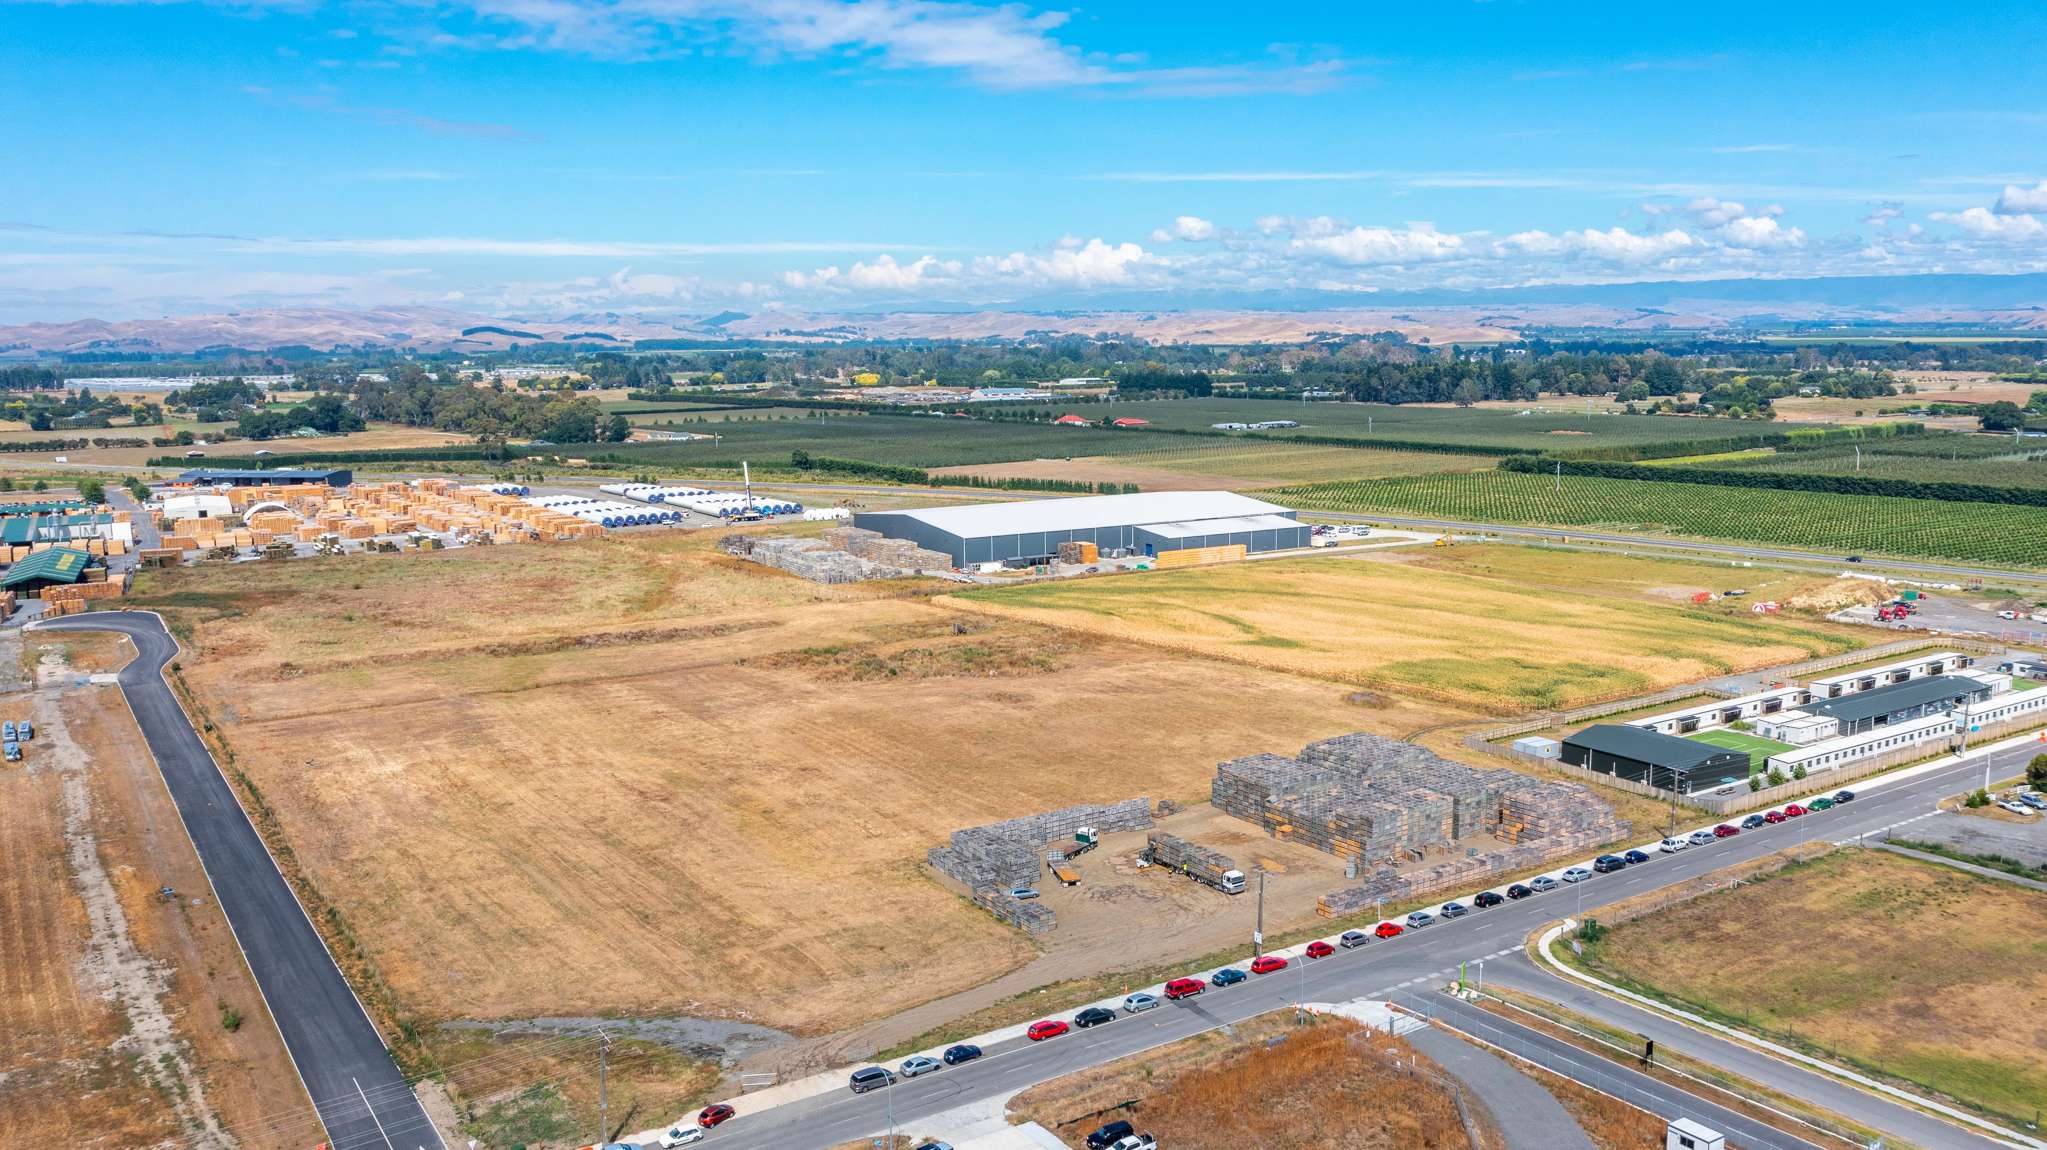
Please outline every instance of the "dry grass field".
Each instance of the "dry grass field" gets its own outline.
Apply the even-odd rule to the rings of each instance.
[[[1393,1070],[1391,1058],[1428,1065],[1406,1042],[1343,1020],[1323,1019],[1295,1029],[1290,1012],[1279,1012],[1236,1026],[1233,1034],[1213,1032],[1063,1078],[1026,1091],[1011,1102],[1010,1113],[1051,1129],[1071,1147],[1084,1147],[1086,1135],[1104,1122],[1123,1117],[1175,1150],[1305,1150],[1340,1146],[1352,1150],[1473,1150],[1449,1089],[1432,1080]],[[1129,1110],[1107,1110],[1135,1099]]]
[[[1331,679],[1497,712],[1566,706],[1854,648],[1864,641],[1852,628],[1722,608],[1694,609],[1685,598],[1702,578],[1729,579],[1722,568],[1487,545],[1451,550],[1443,559],[1315,558],[1255,562],[967,592],[950,598],[977,611],[1201,654],[1209,658]]]
[[[1996,1113],[2031,1122],[2047,1087],[2047,1019],[2030,1007],[2047,993],[2047,894],[1876,851],[1842,851],[1758,880],[1731,892],[1708,894],[1625,923],[1585,950],[1592,967],[1729,1021],[1799,1042]]]
[[[1302,482],[1317,482],[1479,470],[1495,465],[1489,456],[1391,450],[1244,439],[1194,440],[1159,436],[1153,438],[1165,445],[1124,455],[1023,461],[1014,463],[970,465],[942,469],[932,474],[1039,478],[1139,484],[1144,490],[1242,489]]]
[[[934,606],[923,591],[898,586],[822,587],[716,554],[705,535],[196,569],[152,575],[140,603],[165,607],[197,650],[184,672],[197,698],[286,827],[297,856],[373,955],[407,1014],[425,1020],[619,1012],[727,1016],[815,1034],[978,984],[1033,958],[1032,944],[926,878],[921,856],[957,827],[1089,800],[1203,797],[1215,761],[1365,727],[1413,727],[1414,713],[1359,708],[1330,684]]]
[[[211,456],[240,457],[260,449],[280,457],[316,452],[378,450],[453,445],[474,445],[474,437],[428,429],[379,424],[359,433],[310,439],[285,438],[258,442],[242,440],[202,447],[83,448],[64,452],[38,453],[7,453],[8,461],[18,464],[48,463],[61,453],[71,464],[142,465],[152,457],[180,455],[187,450],[201,450]],[[225,425],[199,425],[187,423],[73,432],[0,431],[0,442],[43,440],[64,437],[87,438],[134,438],[169,437],[176,429],[192,429],[199,436]],[[205,459],[194,459],[194,465],[204,466]]]

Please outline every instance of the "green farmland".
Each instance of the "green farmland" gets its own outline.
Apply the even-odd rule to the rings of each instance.
[[[1650,530],[1678,535],[1775,544],[1848,554],[1865,553],[2047,568],[2047,511],[2019,506],[1722,487],[1636,480],[1565,476],[1559,484],[1548,476],[1489,471],[1465,475],[1437,475],[1297,486],[1274,492],[1274,498],[1307,509],[1430,516],[1469,522]]]
[[[1721,470],[1852,477],[2034,489],[2047,488],[2047,442],[2026,439],[2016,444],[2009,436],[1958,434],[1872,440],[1862,445],[1859,457],[1853,444],[1798,451],[1733,453],[1722,457],[1658,461],[1665,464]]]

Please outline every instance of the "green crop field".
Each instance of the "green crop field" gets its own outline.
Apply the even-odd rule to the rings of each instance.
[[[1695,733],[1684,737],[1697,741],[1733,750],[1743,751],[1749,753],[1752,772],[1759,772],[1765,769],[1767,758],[1772,755],[1795,749],[1792,745],[1736,731],[1722,729]]]
[[[1625,528],[1852,553],[1871,553],[2047,568],[2047,511],[2019,506],[1733,488],[1635,480],[1564,476],[1561,482],[1539,475],[1487,471],[1464,475],[1438,475],[1297,486],[1276,491],[1273,498],[1304,508],[1360,513],[1379,512],[1435,516],[1467,522]]]
[[[1118,462],[1176,472],[1278,483],[1308,483],[1393,476],[1474,471],[1493,467],[1496,457],[1431,451],[1407,451],[1356,446],[1290,443],[1282,441],[1202,438],[1151,434],[1143,441],[1157,446],[1119,454]]]
[[[859,415],[816,418],[788,414],[779,419],[725,419],[695,424],[685,415],[676,421],[644,424],[719,437],[678,443],[601,445],[588,448],[592,454],[618,457],[628,462],[675,466],[707,466],[747,459],[758,464],[786,464],[792,451],[801,450],[812,455],[924,468],[1051,458],[1116,455],[1153,445],[1155,437],[1139,432],[904,415]]]
[[[1746,452],[1659,462],[1722,470],[1839,476],[2036,489],[2047,488],[2047,441],[2025,440],[2016,445],[2010,437],[1957,434],[1869,441],[1861,446],[1859,458],[1853,445],[1786,452]]]

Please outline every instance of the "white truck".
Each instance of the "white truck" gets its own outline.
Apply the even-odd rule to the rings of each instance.
[[[1213,850],[1163,832],[1154,832],[1148,836],[1147,845],[1141,857],[1145,861],[1184,875],[1229,895],[1242,894],[1246,887],[1245,875],[1234,866],[1233,860]]]

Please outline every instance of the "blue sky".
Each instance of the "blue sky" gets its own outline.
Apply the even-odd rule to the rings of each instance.
[[[258,306],[424,304],[532,315],[604,310],[830,309],[1088,301],[1105,293],[1333,292],[1696,278],[2047,270],[2047,10],[2038,4],[1799,4],[1710,9],[1554,2],[1280,5],[1190,3],[1047,8],[908,0],[320,0],[116,3],[0,2],[0,113],[14,163],[0,196],[0,319],[111,318]]]

